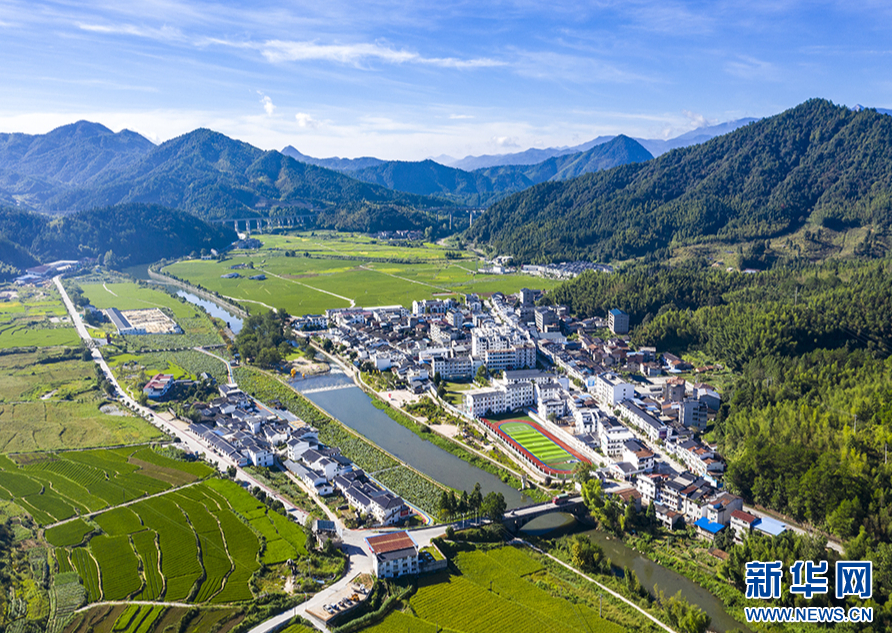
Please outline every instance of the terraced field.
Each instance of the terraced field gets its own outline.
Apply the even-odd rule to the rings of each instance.
[[[38,454],[17,455],[15,461],[7,458],[0,459],[0,499],[13,500],[28,512],[39,524],[48,525],[73,517],[99,511],[105,508],[164,491],[176,486],[195,481],[214,473],[210,467],[200,462],[191,463],[174,460],[159,454],[148,447],[125,447],[125,448]],[[65,531],[61,529],[55,537],[61,545]]]
[[[271,564],[306,556],[305,533],[298,524],[269,510],[238,485],[228,480],[211,479],[206,481],[123,507],[111,509],[94,517],[95,528],[82,521],[82,526],[68,528],[66,524],[53,529],[52,536],[58,542],[80,542],[84,528],[100,529],[105,533],[92,537],[88,543],[71,549],[71,558],[87,589],[90,601],[135,599],[218,604],[245,601],[253,598],[248,582],[262,563]]]

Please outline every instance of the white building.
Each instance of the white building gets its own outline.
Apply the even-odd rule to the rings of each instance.
[[[609,456],[614,456],[622,453],[624,442],[634,437],[631,431],[614,418],[607,416],[602,416],[599,420],[598,434],[602,451]]]
[[[629,383],[622,380],[617,374],[610,372],[606,372],[586,379],[586,384],[590,392],[594,394],[601,404],[605,406],[613,406],[625,400],[634,398],[635,394],[634,386]]]
[[[474,377],[474,372],[472,359],[468,356],[435,355],[431,357],[431,372],[433,375],[440,374],[441,379],[446,380],[468,379]]]
[[[390,533],[365,538],[366,543],[374,564],[374,570],[377,577],[382,578],[393,578],[401,576],[418,574],[418,546],[406,531]]]

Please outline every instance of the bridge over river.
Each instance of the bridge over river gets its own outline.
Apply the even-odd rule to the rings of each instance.
[[[580,495],[566,499],[562,504],[550,501],[534,505],[522,507],[507,511],[503,517],[503,523],[509,531],[515,533],[532,520],[551,513],[565,513],[580,517],[584,516],[589,512]]]

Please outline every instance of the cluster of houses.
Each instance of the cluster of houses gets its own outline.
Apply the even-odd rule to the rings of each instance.
[[[588,269],[596,272],[609,273],[613,273],[613,269],[610,265],[601,264],[585,261],[577,261],[575,262],[565,262],[542,265],[523,265],[521,268],[522,273],[543,277],[562,279],[572,279]]]
[[[742,497],[717,490],[710,481],[686,471],[679,474],[652,473],[638,476],[635,482],[635,491],[641,496],[634,500],[640,505],[653,502],[657,518],[667,529],[674,529],[683,524],[695,526],[698,536],[712,540],[720,532],[727,529],[733,530],[735,542],[742,542],[753,531],[775,537],[788,529],[786,525],[770,517],[759,517],[744,510]]]
[[[189,426],[189,431],[213,451],[226,457],[239,466],[249,465],[271,467],[280,459],[287,470],[322,497],[339,491],[354,509],[372,518],[376,524],[391,525],[407,518],[412,512],[400,497],[374,483],[335,447],[324,446],[319,443],[317,430],[284,409],[269,410],[258,406],[256,402],[236,387],[229,385],[220,385],[220,397],[208,403],[194,403],[193,408],[199,420]]]
[[[93,265],[97,262],[95,258],[84,258],[79,260],[60,260],[26,269],[23,274],[14,279],[15,285],[28,285],[39,284],[52,278],[57,275],[79,270],[84,267]]]
[[[311,427],[300,425],[297,417],[284,410],[271,411],[258,406],[256,402],[236,387],[229,385],[221,385],[217,388],[222,396],[207,403],[196,402],[192,407],[197,416],[197,421],[189,426],[189,431],[212,450],[240,466],[250,465],[268,467],[274,465],[278,448],[295,438],[309,437],[316,433]],[[299,424],[293,427],[291,422]]]

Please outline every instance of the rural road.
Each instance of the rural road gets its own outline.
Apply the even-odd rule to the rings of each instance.
[[[281,501],[289,515],[300,523],[304,523],[309,515],[303,510],[297,507],[278,493],[260,482],[235,464],[222,456],[213,452],[185,430],[179,428],[163,419],[150,409],[139,404],[123,390],[86,328],[81,317],[61,283],[61,276],[56,276],[53,280],[60,294],[78,333],[92,351],[93,360],[99,365],[107,379],[113,386],[118,399],[141,417],[168,434],[179,439],[183,445],[197,455],[202,455],[207,462],[215,466],[222,472],[231,466],[236,467],[236,480],[245,482],[250,486],[260,487],[267,495]]]

